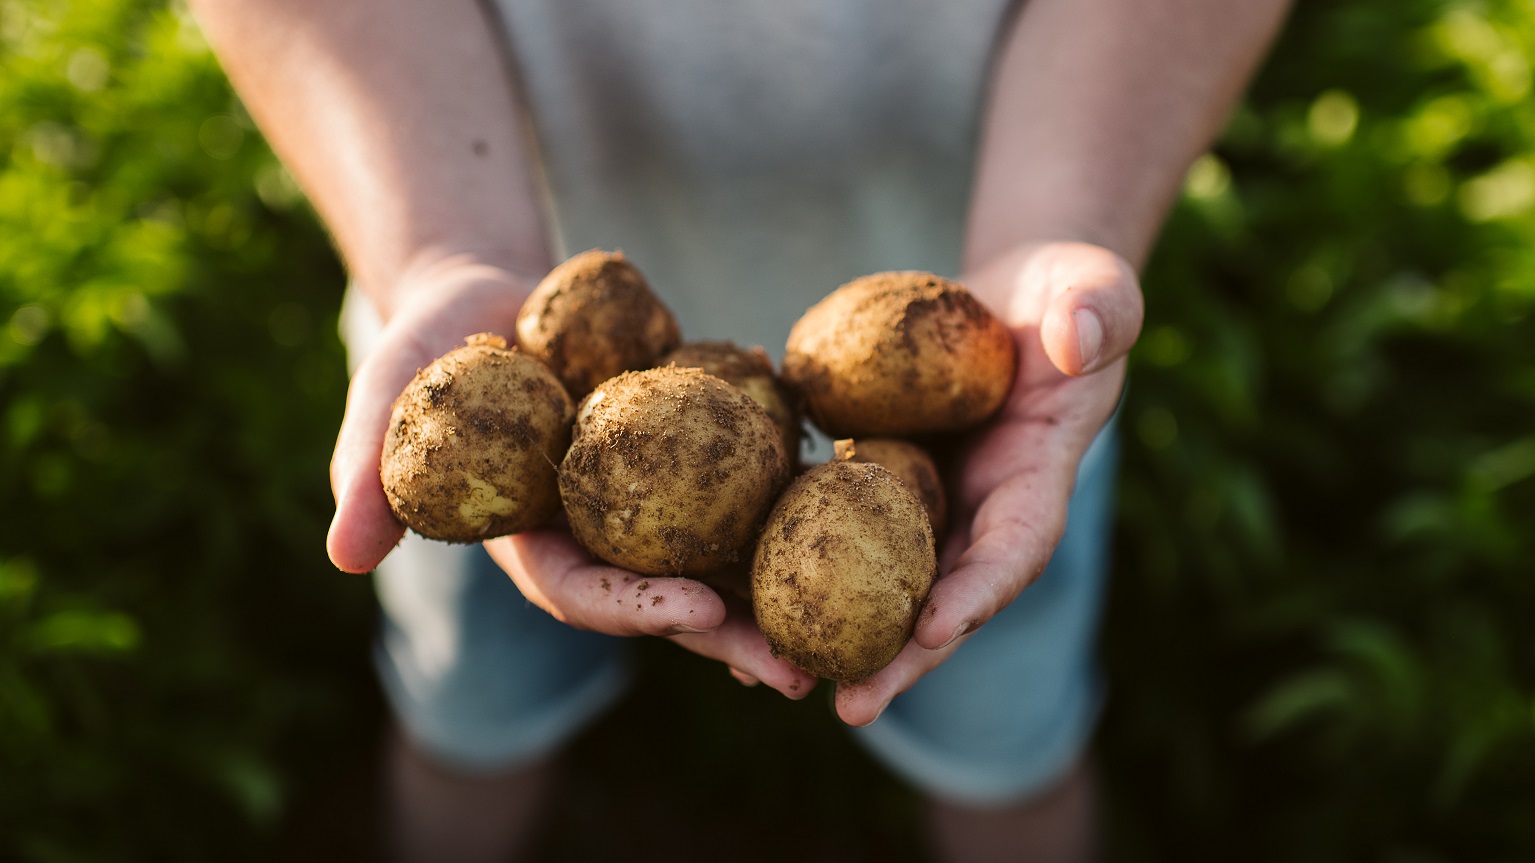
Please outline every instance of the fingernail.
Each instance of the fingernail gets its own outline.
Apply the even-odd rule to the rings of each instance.
[[[939,649],[945,648],[955,643],[958,639],[962,637],[972,630],[973,626],[972,622],[967,621],[959,626],[945,643]]]
[[[667,631],[667,635],[688,634],[697,634],[713,631],[709,629],[698,628],[683,624],[676,624]]]
[[[751,675],[732,667],[728,669],[730,673],[742,686],[753,687],[760,683],[759,679]]]
[[[1104,330],[1102,321],[1095,312],[1087,308],[1080,308],[1073,312],[1073,316],[1079,339],[1079,348],[1083,371],[1090,369],[1097,360],[1102,349]]]

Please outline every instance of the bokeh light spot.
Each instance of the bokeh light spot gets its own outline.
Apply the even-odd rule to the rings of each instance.
[[[1348,92],[1333,88],[1319,95],[1310,107],[1307,117],[1307,127],[1313,139],[1327,146],[1340,146],[1348,142],[1356,131],[1359,120],[1359,107],[1355,98]]]
[[[236,119],[227,115],[219,114],[207,118],[199,128],[198,137],[199,144],[210,157],[219,160],[227,160],[238,153],[244,141],[245,133]]]
[[[91,93],[101,90],[107,83],[110,71],[108,60],[98,49],[86,47],[77,50],[71,54],[66,67],[66,76],[72,85],[81,91]]]
[[[1185,180],[1185,192],[1189,197],[1200,200],[1207,200],[1219,197],[1229,189],[1231,182],[1229,169],[1220,158],[1209,152],[1198,158],[1191,166]]]
[[[17,345],[32,346],[40,342],[47,333],[52,323],[52,316],[44,307],[34,304],[20,306],[12,315],[8,328],[10,337]]]
[[[1525,161],[1512,160],[1462,184],[1458,194],[1458,202],[1463,213],[1471,220],[1481,222],[1513,217],[1526,213],[1535,202],[1535,168]]]

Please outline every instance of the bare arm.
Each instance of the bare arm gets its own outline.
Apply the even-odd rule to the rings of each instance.
[[[379,463],[392,401],[418,369],[478,331],[512,334],[521,303],[550,264],[526,143],[491,21],[474,0],[192,0],[200,20],[253,116],[315,204],[355,277],[387,322],[374,347],[354,372],[330,472],[337,508],[327,540],[329,557],[340,570],[365,573],[382,561],[404,535],[381,489]],[[651,596],[668,595],[665,605],[614,603],[606,585],[625,581],[626,572],[594,563],[563,530],[535,530],[484,544],[530,601],[572,626],[618,635],[662,634],[797,699],[809,694],[815,680],[772,656],[748,617],[727,616],[723,600],[702,585],[685,579],[650,578]]]
[[[542,220],[511,87],[483,11],[475,0],[334,2],[302,0],[193,0],[192,6],[242,98],[283,161],[293,171],[334,236],[352,274],[387,317],[399,303],[398,286],[409,283],[406,274],[461,255],[536,278],[550,267]]]
[[[1004,608],[1043,572],[1064,529],[1078,464],[1119,401],[1128,353],[1142,327],[1143,303],[1136,275],[1191,161],[1208,146],[1278,28],[1287,0],[1028,0],[1005,42],[993,79],[970,214],[965,259],[967,284],[1012,328],[1020,352],[1018,378],[1000,417],[969,441],[959,460],[954,499],[955,525],[944,545],[940,572],[912,642],[890,666],[863,683],[838,685],[837,706],[842,719],[857,726],[871,722],[891,699],[948,658],[973,632]]]
[[[1143,262],[1190,163],[1211,143],[1278,29],[1290,0],[1027,0],[1000,54],[987,113],[974,192],[966,251],[967,270],[976,270],[1022,241],[1079,240],[1109,248],[1137,267]]]

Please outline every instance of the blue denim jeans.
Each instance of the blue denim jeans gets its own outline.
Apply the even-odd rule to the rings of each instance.
[[[973,635],[952,658],[895,700],[876,724],[850,732],[893,771],[927,793],[969,805],[1001,804],[1031,796],[1061,778],[1083,753],[1099,710],[1103,690],[1095,659],[1096,631],[1108,565],[1117,446],[1112,423],[1091,447],[1080,468],[1065,534],[1045,573],[1014,602]],[[385,621],[376,650],[377,669],[396,714],[417,744],[444,762],[469,771],[495,771],[546,754],[582,729],[622,694],[629,677],[625,640],[568,628],[531,604],[478,546],[452,546],[409,536],[380,567],[375,578]]]

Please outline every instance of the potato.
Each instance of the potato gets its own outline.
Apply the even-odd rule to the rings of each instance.
[[[771,511],[757,545],[752,566],[752,596],[756,621],[774,654],[819,677],[841,681],[861,680],[890,663],[912,637],[919,611],[937,575],[934,535],[921,503],[897,476],[879,465],[834,460],[811,468],[791,484]]]
[[[775,375],[771,360],[760,346],[747,350],[727,341],[687,342],[662,358],[657,366],[672,365],[697,368],[724,380],[740,389],[765,409],[780,430],[786,454],[792,466],[798,459],[801,431],[799,418]]]
[[[936,538],[941,542],[947,523],[947,497],[940,473],[935,463],[926,451],[916,444],[892,438],[859,438],[834,441],[834,458],[841,460],[878,464],[892,471],[915,493],[923,504]]]
[[[579,399],[603,381],[625,371],[652,367],[658,358],[678,345],[681,331],[674,317],[655,295],[641,273],[619,252],[591,250],[575,255],[552,270],[530,294],[519,313],[516,328],[519,346],[550,368],[574,398]]]
[[[576,405],[555,377],[540,363],[515,349],[507,350],[504,338],[480,333],[419,371],[394,403],[381,460],[380,477],[392,510],[402,523],[425,537],[453,542],[473,542],[526,530],[543,523],[560,510],[555,466],[569,444]]]
[[[594,555],[617,566],[650,575],[696,575],[721,569],[748,555],[758,528],[788,476],[788,465],[777,427],[757,403],[727,382],[698,370],[669,367],[622,374],[602,384],[579,405],[574,440],[559,469],[559,489],[574,537]]]
[[[905,437],[963,430],[982,423],[1001,407],[1011,387],[1016,368],[1016,350],[1010,331],[961,285],[925,272],[887,272],[864,276],[841,287],[805,313],[790,331],[783,368],[783,379],[805,399],[813,422],[834,437],[890,436]]]

